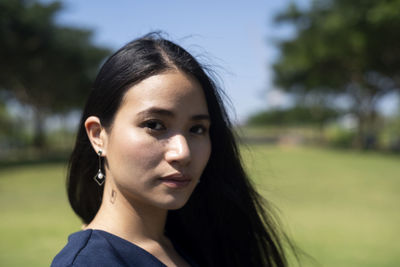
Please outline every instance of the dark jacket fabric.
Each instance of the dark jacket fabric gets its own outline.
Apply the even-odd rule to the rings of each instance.
[[[99,267],[104,266],[118,266],[141,267],[167,267],[154,256],[145,250],[128,241],[107,232],[100,230],[95,230],[89,229],[74,233],[69,236],[67,245],[56,255],[52,262],[51,267],[84,266],[88,267],[93,266]],[[189,258],[182,254],[182,252],[175,246],[176,249],[187,262],[193,266],[197,266]]]

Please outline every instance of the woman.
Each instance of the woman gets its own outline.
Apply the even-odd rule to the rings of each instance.
[[[264,209],[264,202],[253,188],[244,172],[229,120],[215,84],[203,67],[183,48],[155,34],[150,34],[129,43],[114,54],[105,62],[96,79],[83,113],[75,146],[70,161],[67,188],[71,206],[85,224],[84,230],[71,235],[68,244],[53,260],[52,266],[287,266],[282,244],[284,237],[275,225],[273,216]]]

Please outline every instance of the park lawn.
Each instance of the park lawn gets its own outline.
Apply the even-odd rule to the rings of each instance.
[[[260,192],[269,200],[279,208],[282,221],[288,231],[299,247],[313,257],[318,264],[312,264],[305,257],[304,266],[380,266],[400,266],[400,243],[398,239],[400,235],[400,157],[371,153],[337,150],[327,150],[315,148],[294,147],[250,146],[242,149],[247,165]]]
[[[0,170],[0,212],[1,216],[0,225],[0,266],[49,266],[53,257],[65,244],[69,233],[79,230],[80,223],[68,205],[65,189],[64,182],[66,170],[65,166],[60,164],[42,164],[34,166],[18,167],[9,169]]]
[[[400,266],[400,243],[396,241],[400,235],[400,193],[400,157],[357,152],[298,147],[282,147],[258,145],[241,147],[247,168],[260,192],[280,209],[281,218],[286,228],[299,247],[312,256],[318,264],[313,263],[305,258],[303,266]],[[64,187],[65,165],[57,164],[43,164],[39,165],[9,168],[0,170],[0,266],[48,266],[56,253],[65,245],[68,234],[80,229],[81,224],[69,207]]]

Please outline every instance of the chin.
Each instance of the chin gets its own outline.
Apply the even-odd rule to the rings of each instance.
[[[177,210],[182,208],[186,203],[186,201],[184,204],[178,205],[172,205],[166,209],[170,210]]]
[[[189,198],[172,198],[174,199],[170,199],[170,200],[160,204],[159,206],[164,209],[169,210],[176,210],[181,208],[187,203],[188,199]]]

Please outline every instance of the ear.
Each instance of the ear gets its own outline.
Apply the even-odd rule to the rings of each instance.
[[[102,156],[106,156],[107,151],[106,150],[107,138],[108,136],[105,130],[102,126],[99,118],[95,116],[91,116],[86,119],[86,120],[84,124],[85,126],[86,132],[93,148],[95,150],[96,154],[101,150],[102,152]]]

